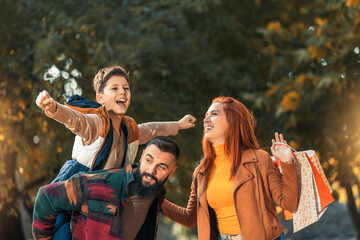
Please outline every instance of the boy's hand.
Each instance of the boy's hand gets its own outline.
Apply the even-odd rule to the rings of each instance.
[[[186,129],[194,127],[195,125],[196,117],[195,119],[192,115],[188,114],[183,117],[183,118],[178,121],[179,129]]]
[[[55,114],[56,110],[57,110],[57,106],[55,101],[54,100],[45,89],[44,91],[40,92],[37,97],[36,102],[37,106],[51,114]]]

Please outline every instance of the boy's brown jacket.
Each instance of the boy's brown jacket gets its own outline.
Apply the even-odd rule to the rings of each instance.
[[[281,163],[283,174],[282,176],[274,165],[269,154],[262,150],[249,149],[242,152],[241,164],[234,179],[233,194],[235,205],[242,236],[244,240],[269,240],[276,239],[283,232],[283,228],[279,221],[273,201],[282,208],[291,211],[296,210],[298,201],[298,186],[295,168],[295,163],[287,164]],[[216,219],[214,212],[208,205],[206,195],[207,182],[206,175],[197,168],[194,173],[190,196],[188,203],[187,208],[180,207],[165,200],[162,209],[164,215],[177,222],[191,228],[197,225],[198,229],[198,240],[215,240],[218,233]]]

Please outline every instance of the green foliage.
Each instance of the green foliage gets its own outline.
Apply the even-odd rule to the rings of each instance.
[[[202,119],[212,99],[219,95],[230,95],[244,102],[254,113],[258,121],[258,135],[263,147],[268,148],[275,130],[284,132],[292,145],[300,150],[310,148],[318,150],[324,167],[331,182],[339,181],[343,184],[359,184],[359,174],[360,170],[358,113],[359,91],[359,7],[356,0],[276,1],[222,1],[212,0],[110,1],[91,0],[79,2],[65,1],[1,1],[0,17],[2,37],[0,47],[0,105],[3,110],[0,116],[0,150],[4,153],[0,157],[0,208],[13,215],[18,215],[17,201],[27,195],[34,196],[38,186],[49,182],[54,177],[64,161],[70,158],[73,134],[58,123],[46,117],[34,104],[36,96],[43,89],[49,90],[55,99],[63,103],[65,96],[81,91],[83,96],[93,100],[92,78],[101,67],[119,63],[131,72],[132,100],[128,114],[139,122],[171,120],[179,120],[184,114],[191,113],[198,119],[196,128],[180,132],[176,139],[181,146],[182,154],[177,172],[168,185],[168,198],[182,205],[186,205],[193,170],[201,158]],[[18,174],[21,180],[16,182],[14,172]],[[13,196],[9,193],[20,186]]]

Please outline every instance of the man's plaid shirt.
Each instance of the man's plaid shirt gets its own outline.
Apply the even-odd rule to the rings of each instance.
[[[133,173],[133,168],[138,166],[134,164],[121,169],[105,170],[94,171],[89,173],[80,173],[75,175],[66,181],[51,184],[41,187],[38,192],[35,203],[33,217],[33,235],[35,239],[51,239],[53,235],[53,229],[56,219],[57,214],[64,211],[73,211],[71,221],[72,238],[81,240],[104,239],[122,239],[122,224],[117,221],[112,221],[119,218],[126,203],[128,196],[128,185],[134,180]],[[165,190],[153,203],[150,207],[146,219],[137,236],[136,239],[156,239],[159,216],[161,209],[161,205],[165,197]]]

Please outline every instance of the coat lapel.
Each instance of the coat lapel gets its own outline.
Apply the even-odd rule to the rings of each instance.
[[[249,180],[255,177],[253,175],[247,168],[246,165],[250,163],[256,162],[258,161],[254,153],[254,150],[252,149],[248,149],[242,152],[241,162],[237,172],[234,179],[234,183],[236,183],[233,187],[233,191],[234,193],[236,189]]]
[[[206,193],[207,183],[207,179],[205,175],[201,172],[199,172],[198,179],[198,186],[197,195],[199,199],[197,200],[200,202],[200,206],[203,208],[207,215],[208,217],[209,215]]]

